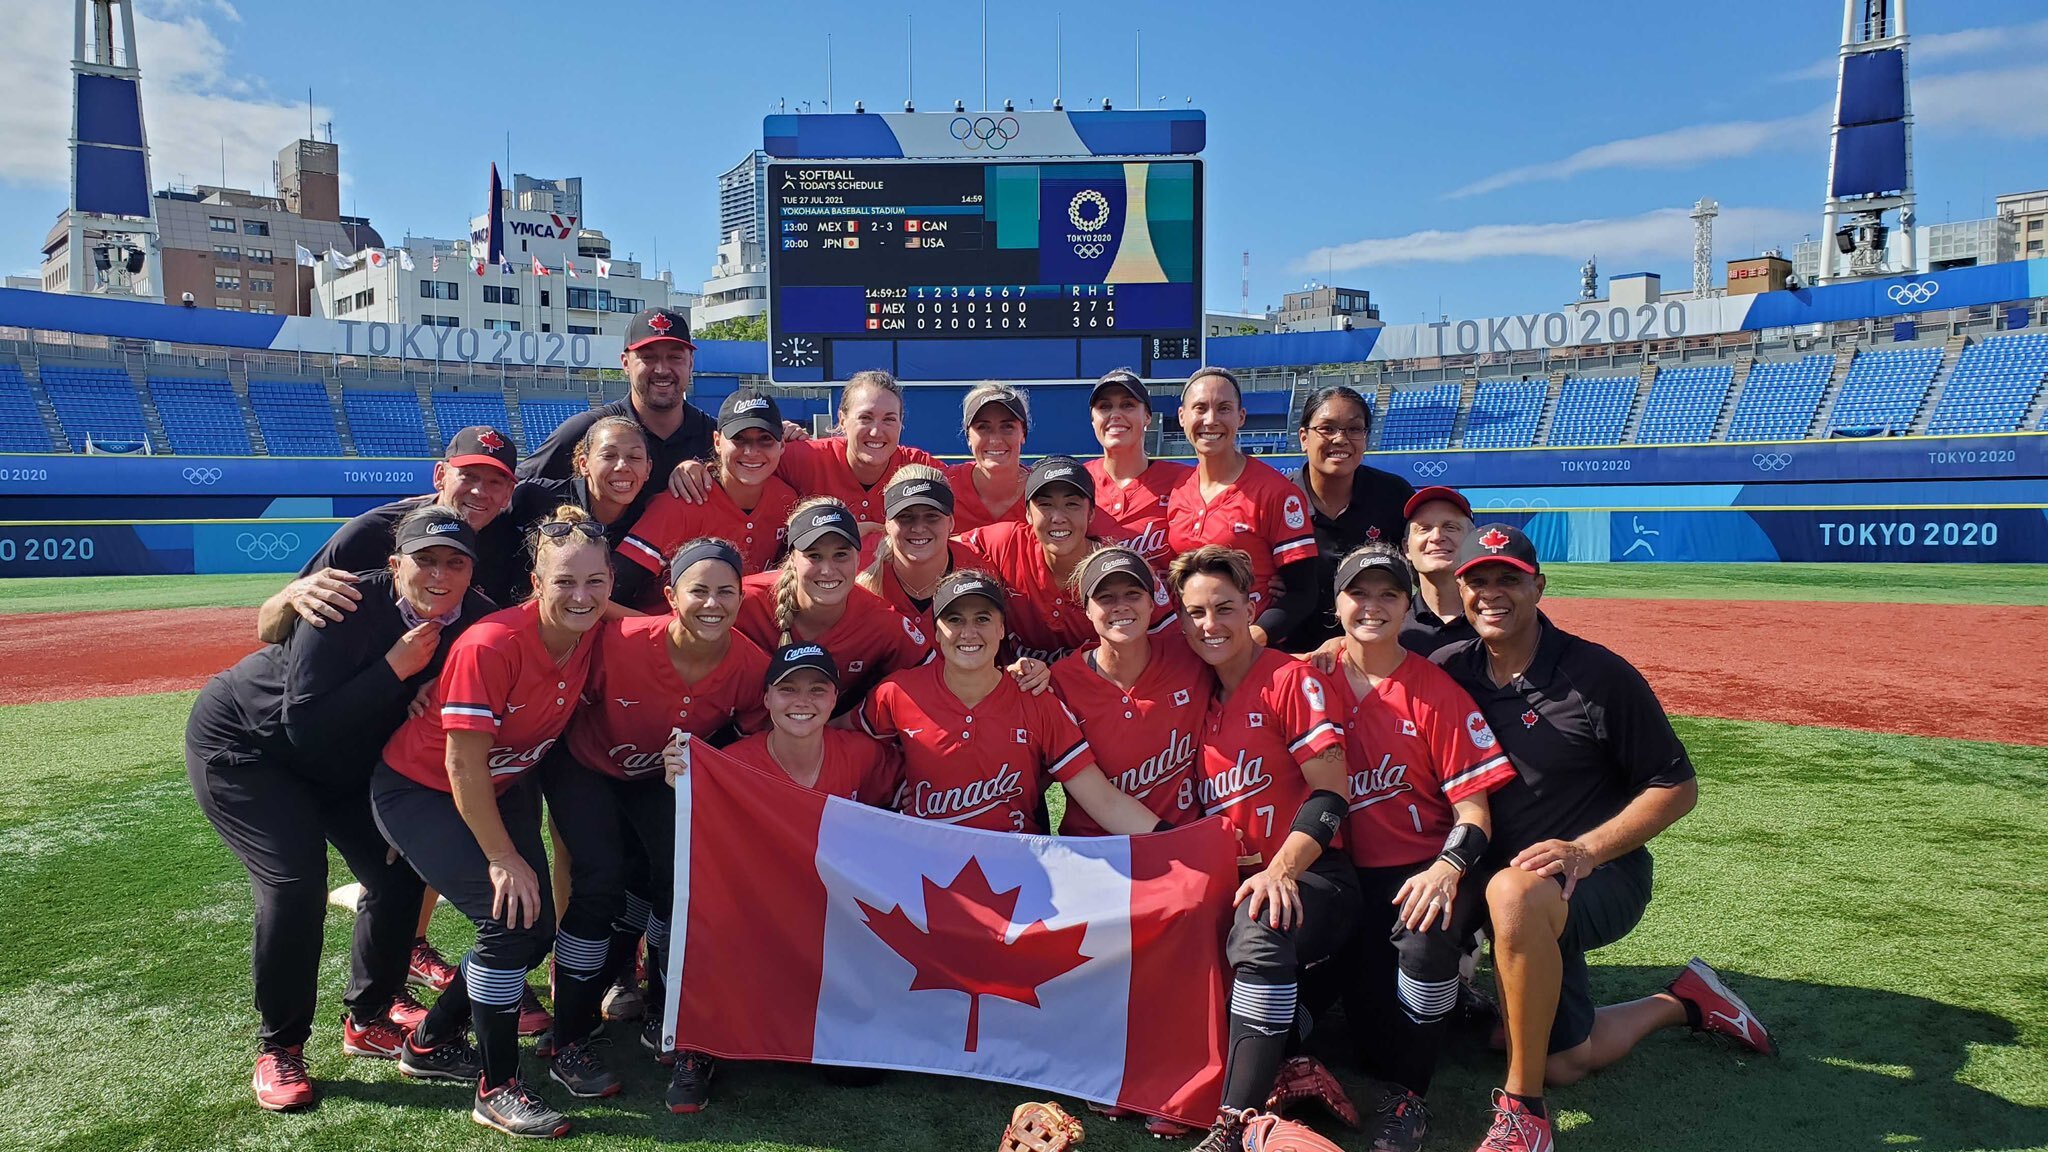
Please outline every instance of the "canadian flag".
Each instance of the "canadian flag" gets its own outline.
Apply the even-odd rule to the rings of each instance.
[[[551,271],[535,256],[532,261],[532,271],[535,276],[546,276],[551,275]]]
[[[900,1069],[974,1077],[1067,1094],[1200,1127],[1212,1121],[1220,1101],[1228,991],[1221,953],[1237,879],[1234,837],[1220,819],[1143,837],[1058,838],[1021,836],[919,820],[814,792],[690,740],[690,769],[677,783],[676,885],[663,1044],[728,1057]]]

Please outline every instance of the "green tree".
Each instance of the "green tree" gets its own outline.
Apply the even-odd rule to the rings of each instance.
[[[765,314],[746,317],[737,317],[712,323],[697,330],[694,334],[698,339],[709,340],[762,341],[767,340],[767,324]]]

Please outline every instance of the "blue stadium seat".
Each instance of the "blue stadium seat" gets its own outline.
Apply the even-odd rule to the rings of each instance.
[[[1607,377],[1573,377],[1564,381],[1546,444],[1553,445],[1608,445],[1620,443],[1639,383],[1637,375]]]
[[[182,454],[247,455],[254,453],[241,408],[230,383],[223,378],[150,377],[147,383],[173,452]]]
[[[432,400],[443,442],[465,427],[485,425],[509,434],[511,423],[502,392],[479,390],[468,392],[433,393]]]
[[[1851,366],[1829,418],[1830,428],[1878,428],[1904,434],[1927,396],[1945,351],[1937,345],[1858,353]]]
[[[83,452],[87,439],[138,444],[148,442],[146,419],[133,381],[123,369],[82,367],[62,364],[46,364],[40,374],[46,391],[75,450]]]
[[[1378,447],[1384,451],[1444,449],[1448,447],[1456,416],[1459,399],[1459,384],[1447,382],[1418,388],[1397,389],[1392,392],[1383,423]]]
[[[1715,364],[1660,370],[1653,383],[1635,439],[1636,443],[1702,443],[1709,440],[1732,381],[1732,365]]]
[[[344,406],[357,453],[363,456],[428,457],[436,452],[425,430],[423,413],[413,392],[346,389],[343,394]]]
[[[269,452],[273,455],[342,456],[344,451],[327,392],[322,385],[310,382],[252,380],[249,384],[249,397]]]
[[[587,402],[575,400],[520,398],[519,407],[526,443],[522,446],[522,452],[529,452],[544,442],[557,427],[572,416],[590,410]]]
[[[1803,439],[1807,435],[1837,360],[1833,354],[1817,353],[1792,362],[1758,362],[1753,365],[1741,391],[1725,440],[1731,442],[1779,441]]]
[[[0,363],[0,452],[51,452],[53,445],[25,376],[15,363]]]
[[[1461,446],[1465,448],[1509,448],[1526,447],[1532,444],[1548,386],[1546,379],[1481,381],[1476,389]]]
[[[2048,332],[1988,338],[1964,350],[1939,399],[1927,430],[1931,434],[1996,433],[2018,431],[2032,402],[2048,376]]]

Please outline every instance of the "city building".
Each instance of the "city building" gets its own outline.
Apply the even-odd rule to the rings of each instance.
[[[1219,312],[1205,310],[1203,323],[1206,335],[1212,338],[1254,334],[1271,333],[1277,331],[1277,322],[1274,317],[1260,313]]]
[[[2048,189],[2038,191],[2000,195],[1995,200],[1995,214],[2002,218],[2010,218],[2014,221],[2020,258],[2027,259],[2048,258]]]
[[[512,187],[508,195],[508,206],[523,211],[556,214],[571,218],[583,216],[581,177],[543,179],[520,173],[514,173]]]
[[[693,315],[697,328],[722,321],[766,315],[768,307],[768,264],[759,244],[745,238],[741,231],[733,230],[718,247],[717,259],[709,279],[704,282],[697,309]]]
[[[310,315],[314,276],[294,262],[296,246],[318,253],[333,249],[346,253],[383,246],[383,239],[366,219],[340,213],[338,147],[332,142],[300,139],[283,149],[274,167],[278,196],[262,195],[243,189],[207,186],[156,191],[152,202],[159,244],[159,278],[166,303],[188,298],[197,306],[282,315]],[[68,232],[62,219],[45,238],[42,274],[46,291],[68,291]]]
[[[1365,290],[1310,284],[1300,291],[1285,293],[1280,310],[1274,314],[1275,330],[1285,332],[1334,331],[1381,327],[1380,313]]]
[[[1911,243],[1896,230],[1886,237],[1882,268],[1892,270],[1879,275],[1912,274],[2043,257],[2040,247],[2028,254],[2023,243],[2025,216],[2007,217],[2006,198],[2001,197],[1998,216],[1915,227]],[[1793,247],[1792,269],[1802,285],[1813,286],[1821,269],[1822,240],[1808,238]],[[2040,201],[2039,219],[2048,219],[2048,191],[2032,194]],[[2033,234],[2038,239],[2048,234],[2038,230]],[[2009,198],[2024,204],[2025,196]],[[1831,238],[1826,242],[1832,247],[1836,242]]]
[[[764,151],[756,148],[742,161],[719,177],[720,238],[739,232],[745,240],[760,244],[765,240],[767,231],[767,157]]]

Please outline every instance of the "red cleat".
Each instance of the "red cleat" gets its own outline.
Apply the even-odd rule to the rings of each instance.
[[[1704,960],[1695,957],[1666,989],[1670,994],[1691,1007],[1697,1015],[1699,1030],[1728,1036],[1760,1055],[1774,1055],[1775,1048],[1767,1029],[1750,1011],[1745,1003],[1723,984],[1718,975]]]
[[[1148,1117],[1144,1126],[1147,1132],[1156,1138],[1165,1139],[1177,1139],[1190,1135],[1195,1129],[1161,1117]]]
[[[410,955],[407,982],[435,992],[445,991],[455,978],[457,971],[425,938],[418,938],[414,943]]]
[[[349,1055],[377,1059],[397,1059],[409,1032],[387,1019],[375,1019],[359,1027],[350,1013],[344,1012],[341,1017],[342,1029],[342,1050]]]
[[[408,989],[402,989],[395,995],[386,1015],[387,1019],[409,1033],[425,1019],[429,1009],[418,1001]]]
[[[534,990],[530,986],[525,989],[520,1007],[519,1024],[519,1035],[524,1036],[534,1036],[550,1030],[553,1025],[552,1015],[542,1004]]]
[[[1346,1126],[1356,1129],[1361,1126],[1361,1117],[1356,1107],[1334,1076],[1319,1060],[1307,1055],[1298,1055],[1286,1061],[1278,1071],[1269,1097],[1265,1105],[1265,1112],[1283,1116],[1293,1105],[1313,1100]]]
[[[1474,1152],[1554,1152],[1555,1146],[1550,1119],[1532,1113],[1502,1090],[1496,1089],[1493,1094],[1494,1120],[1488,1134]]]
[[[297,1110],[313,1105],[315,1094],[303,1055],[303,1045],[283,1046],[264,1044],[259,1051],[252,1078],[252,1087],[257,1102],[261,1108],[276,1112]]]

